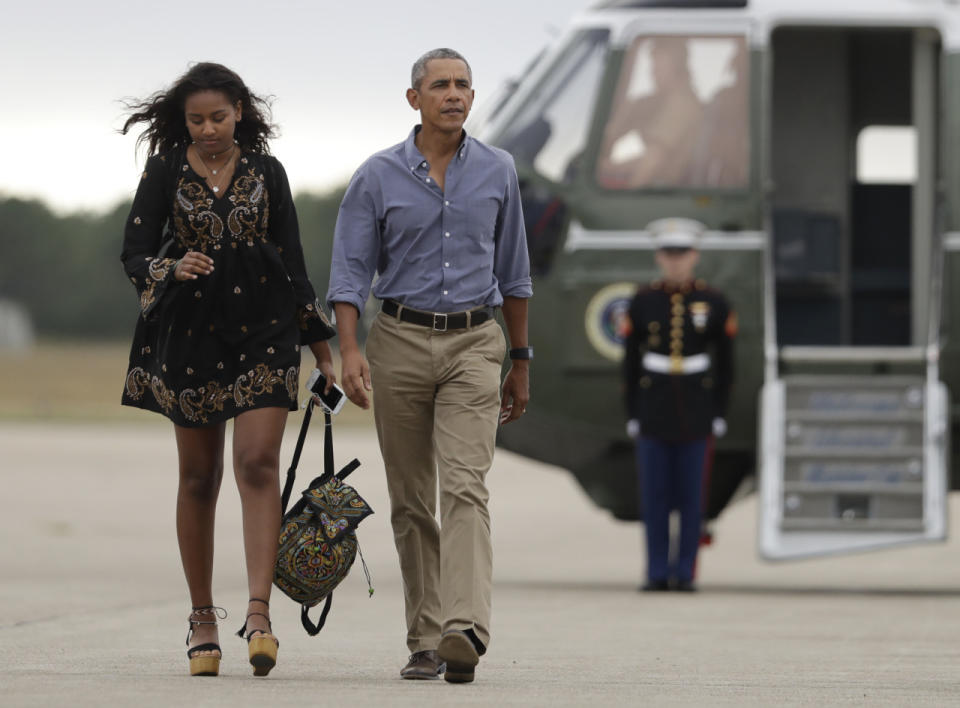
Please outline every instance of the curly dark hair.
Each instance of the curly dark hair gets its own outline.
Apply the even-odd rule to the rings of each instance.
[[[186,124],[184,111],[187,98],[195,93],[206,90],[221,91],[232,104],[241,103],[242,120],[236,124],[235,138],[241,149],[262,154],[269,154],[268,139],[276,135],[275,127],[271,122],[270,100],[254,95],[237,74],[222,64],[202,62],[194,65],[169,88],[154,94],[146,100],[128,100],[125,105],[131,113],[120,132],[125,135],[135,125],[143,123],[147,126],[137,139],[137,148],[147,142],[149,155],[165,152],[175,147],[189,145],[191,140]]]

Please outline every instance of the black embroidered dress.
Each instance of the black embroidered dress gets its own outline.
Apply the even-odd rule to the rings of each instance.
[[[164,414],[178,425],[192,427],[217,423],[256,408],[279,406],[296,410],[301,345],[330,338],[335,332],[324,314],[306,274],[296,214],[286,175],[280,163],[274,157],[245,152],[240,156],[231,182],[218,197],[186,160],[184,148],[149,158],[127,221],[121,259],[140,296],[140,314],[135,333],[122,403]],[[215,261],[212,274],[178,282],[172,274],[177,260],[189,250],[203,252]],[[164,254],[161,246],[173,239]]]

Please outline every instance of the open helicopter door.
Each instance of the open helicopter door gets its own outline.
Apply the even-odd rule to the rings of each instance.
[[[784,559],[869,549],[946,538],[948,394],[939,379],[941,279],[935,193],[939,50],[937,33],[919,29],[811,27],[779,27],[771,36],[766,61],[768,176],[768,244],[765,273],[765,381],[761,396],[760,437],[760,553],[768,559]],[[899,144],[908,158],[896,162],[888,158]],[[880,154],[880,165],[869,163]]]

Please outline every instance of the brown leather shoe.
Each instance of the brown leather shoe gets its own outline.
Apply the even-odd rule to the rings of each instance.
[[[479,653],[473,642],[466,632],[459,630],[450,630],[442,635],[437,652],[442,660],[446,663],[446,670],[444,674],[444,679],[449,682],[460,683],[472,682],[474,680],[475,668],[479,661]]]
[[[422,680],[436,680],[446,670],[446,666],[439,657],[437,651],[433,650],[425,650],[416,652],[410,655],[407,665],[401,670],[400,674],[403,679]]]

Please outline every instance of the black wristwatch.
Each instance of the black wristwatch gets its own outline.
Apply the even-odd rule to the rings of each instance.
[[[529,360],[533,359],[533,347],[528,346],[524,347],[520,347],[509,349],[509,358],[512,360]]]

